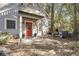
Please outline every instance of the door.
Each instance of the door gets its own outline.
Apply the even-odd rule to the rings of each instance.
[[[25,25],[26,23],[26,28],[25,33],[26,31],[25,36],[27,38],[33,37],[32,36],[32,21],[26,21]]]

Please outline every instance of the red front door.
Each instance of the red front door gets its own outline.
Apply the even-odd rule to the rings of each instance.
[[[25,33],[26,31],[25,36],[27,38],[32,37],[32,21],[26,21],[26,29]]]

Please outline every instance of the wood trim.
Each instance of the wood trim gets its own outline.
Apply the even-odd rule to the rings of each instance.
[[[12,18],[5,18],[4,21],[4,29],[7,30],[17,30],[17,20]],[[15,27],[15,29],[7,29],[6,25],[7,27],[6,22],[8,20],[14,20],[16,22]]]
[[[25,14],[26,16],[26,14],[34,16],[34,17],[43,18],[45,16],[39,15],[32,13],[21,11],[18,12],[21,14]]]

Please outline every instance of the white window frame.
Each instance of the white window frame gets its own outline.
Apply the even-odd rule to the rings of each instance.
[[[17,30],[17,19],[9,18],[5,18],[4,21],[4,26],[5,24],[4,28],[7,30]],[[15,21],[15,29],[7,29],[7,25],[6,24],[7,20],[11,20]]]

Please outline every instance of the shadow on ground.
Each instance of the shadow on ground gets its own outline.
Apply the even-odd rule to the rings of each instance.
[[[36,39],[33,43],[34,44],[29,45],[19,44],[18,46],[18,40],[13,39],[15,40],[9,42],[5,45],[2,45],[2,47],[4,47],[8,49],[10,49],[10,53],[7,55],[14,56],[74,56],[74,55],[78,56],[79,54],[79,41],[71,40],[67,39],[55,38],[50,38],[52,39],[47,38],[39,39],[39,37],[37,41]]]

